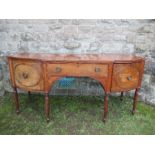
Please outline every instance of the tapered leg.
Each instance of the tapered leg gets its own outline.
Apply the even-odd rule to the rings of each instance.
[[[49,114],[50,110],[49,101],[49,97],[48,93],[45,93],[45,114],[47,122],[49,122],[50,119]]]
[[[136,88],[134,96],[134,99],[132,112],[133,116],[135,114],[137,105],[138,95],[139,88]]]
[[[104,102],[104,109],[103,118],[103,122],[106,122],[107,118],[108,110],[108,95],[110,95],[106,92],[105,91]]]
[[[13,87],[14,93],[13,91],[14,97],[14,99],[16,107],[16,112],[18,115],[20,111],[19,108],[19,101],[18,97],[17,88],[15,87]]]
[[[120,100],[123,101],[123,92],[121,92]]]

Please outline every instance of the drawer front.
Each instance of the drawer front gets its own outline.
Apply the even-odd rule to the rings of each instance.
[[[135,63],[131,64],[114,64],[113,73],[112,82],[112,86],[111,90],[114,91],[120,91],[133,89],[137,87],[138,87],[140,78],[140,71],[141,63]]]
[[[22,61],[16,60],[14,62],[13,60],[14,70],[14,74],[16,86],[21,88],[33,90],[43,90],[43,85],[42,70],[41,63],[37,62]]]
[[[108,65],[104,64],[77,64],[71,63],[68,63],[64,64],[48,64],[47,67],[48,74],[49,78],[51,76],[85,76],[102,77],[107,77],[108,75]]]

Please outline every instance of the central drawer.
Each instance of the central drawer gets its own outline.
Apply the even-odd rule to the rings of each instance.
[[[48,75],[49,77],[54,76],[86,76],[103,77],[107,77],[108,75],[108,65],[106,64],[85,64],[69,63],[63,63],[65,64],[59,63],[60,64],[56,63],[58,64],[47,64],[47,69]]]

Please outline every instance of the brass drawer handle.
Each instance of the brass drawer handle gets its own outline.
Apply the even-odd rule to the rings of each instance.
[[[27,79],[28,77],[28,73],[23,73],[22,75],[24,79]]]
[[[97,67],[96,66],[95,71],[97,73],[101,71],[101,68]]]
[[[132,76],[128,76],[127,78],[129,82],[130,81],[132,80]]]
[[[58,73],[62,71],[63,70],[59,67],[56,67],[55,70],[56,73]]]

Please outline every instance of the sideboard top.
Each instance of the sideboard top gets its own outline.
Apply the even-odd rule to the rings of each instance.
[[[56,61],[61,62],[65,61],[72,62],[83,62],[87,61],[96,62],[114,62],[121,61],[119,62],[130,61],[136,61],[141,60],[144,58],[137,56],[122,54],[89,54],[59,54],[41,53],[13,53],[8,56],[8,58],[30,59],[34,60],[49,61]]]

